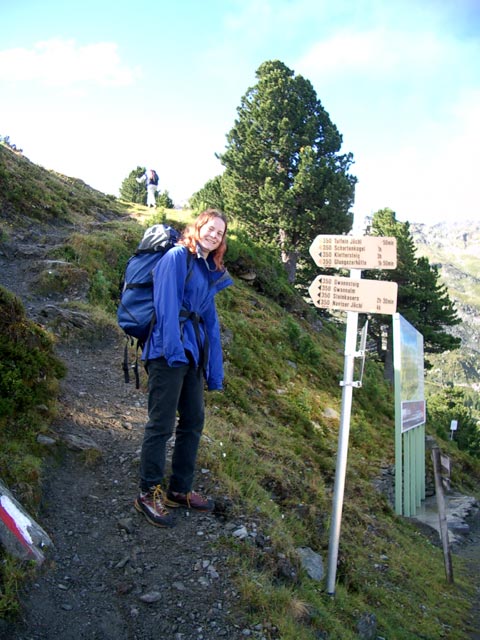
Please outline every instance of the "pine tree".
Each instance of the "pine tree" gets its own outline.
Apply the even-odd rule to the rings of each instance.
[[[424,336],[424,353],[436,353],[459,348],[461,340],[448,333],[445,329],[461,322],[446,288],[440,281],[438,268],[431,265],[426,257],[416,258],[416,249],[408,222],[403,223],[396,220],[396,214],[388,207],[375,213],[372,219],[371,230],[372,235],[393,237],[397,238],[397,268],[392,270],[365,271],[364,278],[393,281],[398,283],[397,311]],[[381,346],[383,326],[392,327],[389,316],[373,315],[369,324],[369,333],[376,339],[378,355],[385,359],[385,354]],[[388,342],[390,351],[390,339]]]
[[[437,434],[446,440],[449,436],[452,419],[457,421],[457,429],[454,434],[454,439],[457,443],[459,449],[468,451],[472,455],[480,458],[480,432],[472,412],[466,405],[465,390],[457,387],[447,386],[438,393],[429,397],[427,405],[427,420],[434,428]]]
[[[354,159],[351,154],[339,154],[343,138],[318,99],[311,83],[277,60],[264,62],[257,71],[257,84],[248,90],[237,109],[238,117],[227,137],[227,149],[219,158],[226,169],[222,181],[225,205],[259,239],[280,248],[290,283],[295,281],[298,265],[313,266],[308,250],[314,237],[320,233],[342,233],[351,229],[352,217],[349,210],[353,202],[356,179],[347,172]]]
[[[146,204],[146,191],[144,183],[139,183],[135,180],[145,174],[146,168],[138,165],[136,169],[131,171],[128,176],[124,179],[120,188],[120,197],[126,201],[139,204]]]
[[[204,186],[192,195],[189,201],[190,207],[199,213],[204,210],[210,207],[220,209],[221,211],[225,210],[225,203],[223,194],[222,179],[220,175],[206,182]]]
[[[157,207],[159,207],[167,209],[173,209],[174,207],[174,203],[169,194],[168,190],[165,190],[165,191],[157,193],[156,202]]]

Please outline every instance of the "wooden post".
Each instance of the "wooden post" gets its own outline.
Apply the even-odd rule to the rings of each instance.
[[[436,496],[439,516],[440,532],[442,543],[447,583],[453,583],[453,573],[450,549],[444,496],[441,472],[441,460],[440,449],[435,444],[432,449],[432,457],[434,473]]]

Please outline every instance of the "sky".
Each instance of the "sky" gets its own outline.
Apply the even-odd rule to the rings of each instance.
[[[154,167],[160,175],[160,190],[166,190],[179,207],[196,191],[224,170],[216,155],[223,152],[243,96],[256,84],[256,71],[265,60],[278,60],[311,82],[321,103],[343,136],[342,153],[352,152],[355,161],[350,171],[358,179],[353,210],[356,225],[382,207],[394,209],[398,220],[432,225],[442,221],[480,220],[478,181],[480,138],[480,0],[134,0],[15,0],[0,0],[0,136],[8,136],[36,164],[79,179],[105,193],[117,195],[123,180],[138,166]]]

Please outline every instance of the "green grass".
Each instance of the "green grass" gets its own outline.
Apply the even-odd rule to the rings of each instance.
[[[3,479],[8,483],[22,481],[22,486],[38,488],[40,461],[35,455],[33,442],[36,436],[55,415],[58,382],[65,373],[64,364],[54,356],[52,336],[27,319],[22,305],[16,297],[0,287],[0,330],[2,337],[0,344],[0,464]]]
[[[265,554],[259,549],[238,544],[237,564],[245,606],[251,611],[252,621],[275,621],[283,639],[314,638],[322,630],[331,638],[357,638],[356,626],[360,612],[374,612],[378,622],[378,635],[391,638],[463,638],[461,620],[468,608],[461,585],[450,587],[445,584],[442,553],[393,512],[387,501],[374,490],[372,481],[384,463],[394,463],[393,397],[376,362],[367,362],[363,388],[355,391],[338,572],[338,591],[333,602],[324,592],[325,584],[315,584],[301,573],[294,547],[308,545],[327,558],[329,519],[339,421],[323,418],[324,408],[340,409],[341,391],[338,385],[343,365],[341,334],[335,337],[308,333],[308,324],[298,318],[286,320],[280,308],[259,299],[247,286],[237,283],[234,301],[218,296],[219,315],[236,338],[226,353],[229,376],[225,395],[215,401],[206,426],[210,445],[203,451],[204,464],[245,510],[261,521],[262,532],[268,536],[274,553]],[[286,556],[297,568],[299,581],[291,582],[279,578],[280,559]],[[300,336],[308,335],[317,359],[299,349]]]
[[[0,555],[0,583],[1,587],[0,592],[0,619],[12,619],[20,613],[20,609],[19,592],[26,579],[34,576],[34,568],[33,563],[27,564],[6,554]]]

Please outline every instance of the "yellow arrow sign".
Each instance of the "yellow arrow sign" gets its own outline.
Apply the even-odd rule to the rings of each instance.
[[[397,242],[395,237],[330,235],[318,235],[314,240],[309,251],[317,266],[324,268],[370,269],[395,269],[397,265]]]
[[[397,295],[398,287],[397,283],[393,282],[330,276],[317,276],[308,289],[315,307],[367,313],[392,314],[396,312]]]

